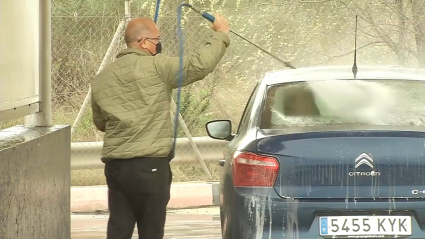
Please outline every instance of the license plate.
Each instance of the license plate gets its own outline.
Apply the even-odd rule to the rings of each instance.
[[[320,217],[320,235],[324,237],[341,236],[348,238],[359,236],[390,236],[394,238],[394,236],[410,236],[412,233],[412,224],[410,216],[331,216],[327,217]]]

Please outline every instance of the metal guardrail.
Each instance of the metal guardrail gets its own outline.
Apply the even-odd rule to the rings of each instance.
[[[71,170],[84,169],[100,169],[105,166],[101,160],[101,153],[103,144],[102,140],[97,142],[81,142],[71,143]],[[205,162],[219,162],[223,155],[223,149],[228,142],[227,141],[215,140],[208,137],[194,137],[192,138],[199,150],[202,157]],[[188,138],[178,138],[176,144],[176,153],[175,158],[170,162],[173,164],[188,162],[192,162],[197,163],[197,157],[194,151],[190,147],[190,143]]]

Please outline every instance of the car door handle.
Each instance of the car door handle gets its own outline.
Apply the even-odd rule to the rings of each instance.
[[[224,160],[220,160],[219,163],[220,166],[224,166],[224,165],[226,161]]]

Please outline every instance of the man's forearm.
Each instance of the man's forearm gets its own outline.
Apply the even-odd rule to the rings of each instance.
[[[209,38],[205,45],[198,49],[194,54],[187,58],[187,64],[186,62],[187,71],[187,75],[183,79],[183,86],[204,79],[208,74],[212,73],[225,54],[226,48],[230,45],[230,41],[228,35],[224,33],[220,32],[215,32],[211,38]]]

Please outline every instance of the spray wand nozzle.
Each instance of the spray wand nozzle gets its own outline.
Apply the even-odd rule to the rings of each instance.
[[[230,28],[230,32],[231,32],[242,39],[249,43],[255,47],[261,50],[275,59],[279,61],[285,65],[286,66],[292,69],[297,69],[288,62],[284,61],[271,53],[267,51],[261,47],[252,42],[251,41],[232,30]],[[191,8],[194,11],[198,13],[206,19],[212,23],[215,21],[215,17],[212,15],[206,12],[202,12],[191,5],[186,3],[181,5]]]

